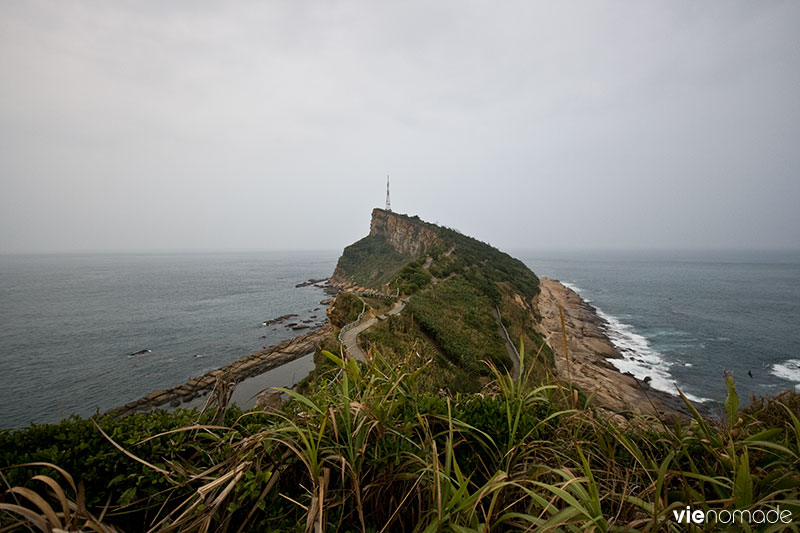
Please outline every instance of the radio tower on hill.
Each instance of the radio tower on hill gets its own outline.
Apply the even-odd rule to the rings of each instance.
[[[389,176],[387,173],[387,186],[386,199],[386,203],[385,210],[387,211],[391,211],[391,206],[389,188]]]

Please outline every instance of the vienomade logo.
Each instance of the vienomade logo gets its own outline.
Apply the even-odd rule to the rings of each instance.
[[[676,522],[686,524],[718,524],[722,525],[739,524],[759,525],[784,523],[791,524],[793,520],[792,512],[788,510],[781,510],[780,506],[766,511],[759,509],[754,511],[746,510],[709,510],[693,509],[689,506],[680,510],[673,510],[673,517]]]

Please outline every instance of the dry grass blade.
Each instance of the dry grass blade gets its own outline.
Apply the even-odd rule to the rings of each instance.
[[[49,531],[46,519],[42,516],[29,509],[19,505],[13,504],[0,503],[0,510],[1,510],[21,516],[26,520],[34,525],[38,530],[45,532]],[[21,522],[17,525],[21,525],[25,522]]]
[[[13,494],[17,494],[25,498],[33,504],[40,510],[46,521],[52,527],[64,528],[63,524],[51,506],[40,496],[35,492],[29,489],[22,487],[12,487],[8,492]]]
[[[214,425],[205,425],[195,424],[193,425],[179,428],[159,433],[148,437],[138,442],[138,444],[143,444],[147,442],[161,437],[184,432],[189,432],[197,430],[211,430],[234,431],[234,430],[226,426]]]
[[[59,484],[51,477],[43,475],[37,475],[30,479],[33,480],[37,480],[46,484],[55,494],[61,506],[66,523],[70,523],[70,508],[68,498]]]
[[[3,470],[11,468],[19,468],[37,466],[50,468],[60,473],[66,480],[72,490],[77,493],[78,488],[74,481],[74,478],[64,469],[52,463],[46,462],[27,462],[6,467],[0,470]]]

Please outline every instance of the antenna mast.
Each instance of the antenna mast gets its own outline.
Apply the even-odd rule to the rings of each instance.
[[[386,203],[385,210],[387,211],[391,211],[391,206],[389,190],[389,176],[387,173],[387,186],[386,199]]]

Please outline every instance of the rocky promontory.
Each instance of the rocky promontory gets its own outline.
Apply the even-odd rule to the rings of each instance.
[[[404,298],[408,303],[407,315],[415,315],[403,333],[392,331],[391,336],[409,335],[407,330],[416,328],[428,347],[429,356],[435,361],[446,361],[433,372],[446,373],[456,365],[474,376],[483,370],[475,361],[493,359],[502,363],[506,348],[494,322],[510,332],[511,343],[535,347],[545,343],[552,351],[554,367],[550,369],[561,383],[570,382],[584,393],[595,407],[613,414],[638,413],[662,416],[689,414],[680,398],[651,388],[648,384],[618,370],[609,360],[623,357],[606,334],[606,322],[578,294],[557,281],[538,277],[525,264],[487,244],[448,228],[426,222],[416,217],[380,209],[373,209],[369,235],[345,248],[329,284],[337,288],[360,296],[381,294]],[[450,390],[472,379],[463,376],[461,380],[452,377],[439,384]],[[376,348],[382,352],[392,351],[392,347],[378,341]],[[564,355],[563,330],[566,335],[570,363]],[[564,329],[561,323],[560,308],[564,314]]]

